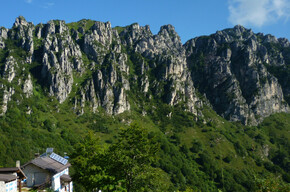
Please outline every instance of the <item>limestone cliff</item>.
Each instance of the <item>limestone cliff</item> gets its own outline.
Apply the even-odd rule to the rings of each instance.
[[[19,16],[11,29],[0,28],[0,66],[1,72],[0,93],[1,114],[4,115],[14,94],[19,95],[17,102],[34,97],[35,87],[42,90],[46,97],[57,98],[59,105],[66,103],[71,106],[74,112],[81,115],[90,111],[96,113],[103,109],[107,114],[114,115],[131,110],[133,105],[142,108],[141,103],[155,101],[162,102],[170,106],[183,105],[185,110],[190,112],[197,118],[202,116],[203,102],[208,100],[213,108],[219,114],[232,121],[240,121],[245,124],[257,124],[265,117],[278,112],[289,112],[288,104],[290,93],[289,82],[290,44],[287,39],[277,39],[271,35],[255,34],[252,31],[236,25],[233,29],[225,29],[209,36],[195,37],[182,46],[180,38],[172,25],[163,25],[157,35],[152,34],[149,26],[141,26],[134,24],[124,27],[112,27],[109,21],[105,23],[87,20],[67,24],[63,21],[56,20],[50,21],[46,24],[35,25]],[[204,94],[206,98],[200,98],[198,92]],[[141,109],[142,113],[146,114],[145,109]]]
[[[221,115],[230,120],[235,121],[240,121],[246,124],[257,124],[265,117],[278,112],[289,112],[289,108],[284,99],[283,90],[276,77],[268,71],[268,66],[282,66],[286,69],[289,65],[289,61],[285,60],[283,54],[287,50],[283,48],[289,48],[289,42],[285,39],[277,39],[271,35],[255,34],[250,30],[238,25],[233,28],[217,32],[210,36],[198,37],[187,42],[184,46],[187,51],[187,60],[192,72],[193,80],[201,92],[205,93],[216,111]],[[287,95],[287,87],[289,84],[284,88]],[[277,47],[281,48],[281,50],[275,48]]]

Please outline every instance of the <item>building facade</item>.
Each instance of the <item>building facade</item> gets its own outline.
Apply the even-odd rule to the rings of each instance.
[[[18,191],[17,188],[19,188],[19,192],[21,192],[21,181],[25,179],[26,179],[26,177],[24,173],[20,168],[20,166],[18,167],[4,168],[0,168],[0,192],[14,192]]]
[[[17,176],[13,175],[5,174],[0,174],[0,192],[17,192]]]
[[[69,175],[69,168],[71,165],[67,160],[60,156],[54,153],[46,153],[36,158],[22,166],[23,171],[27,177],[27,186],[35,188],[50,188],[55,191],[60,192],[73,192],[73,184]]]

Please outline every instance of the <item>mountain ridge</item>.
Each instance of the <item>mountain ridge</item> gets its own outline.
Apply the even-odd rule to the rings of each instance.
[[[90,20],[82,20],[78,22],[66,24],[59,20],[53,20],[45,24],[34,25],[20,16],[16,20],[11,29],[1,28],[0,37],[0,47],[6,55],[2,56],[3,68],[2,77],[10,83],[16,80],[16,68],[20,68],[22,64],[38,66],[33,69],[28,66],[30,72],[23,75],[22,82],[18,82],[27,98],[33,95],[33,84],[31,79],[33,75],[47,91],[47,95],[56,97],[60,104],[68,98],[78,80],[82,80],[82,87],[78,87],[72,102],[75,113],[83,114],[86,103],[91,107],[90,111],[96,112],[100,106],[109,114],[119,114],[131,109],[128,95],[132,87],[138,88],[137,92],[148,98],[156,99],[173,106],[183,102],[187,110],[193,113],[197,118],[202,115],[201,110],[203,102],[197,95],[199,91],[207,98],[209,103],[218,114],[232,121],[239,121],[245,124],[256,125],[269,115],[279,112],[289,112],[289,104],[285,101],[284,94],[289,101],[290,90],[287,77],[282,77],[278,75],[279,79],[267,69],[272,68],[284,68],[289,70],[289,41],[284,38],[277,39],[272,35],[255,34],[250,30],[238,25],[231,29],[225,29],[209,36],[204,36],[193,38],[182,45],[180,38],[172,25],[163,25],[157,34],[153,35],[148,25],[143,27],[136,23],[125,27],[118,27],[112,28],[109,22],[104,23]],[[2,84],[2,116],[7,109],[8,102],[13,94],[15,87]],[[9,47],[20,47],[24,58],[14,58]],[[29,73],[34,70],[34,75]]]

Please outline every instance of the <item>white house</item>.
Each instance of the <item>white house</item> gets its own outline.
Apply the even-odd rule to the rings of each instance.
[[[0,192],[17,192],[17,176],[9,174],[0,174]]]
[[[73,184],[69,175],[69,168],[71,165],[68,160],[54,153],[47,150],[47,152],[22,166],[23,171],[27,177],[27,186],[37,188],[44,188],[48,187],[55,191],[60,192],[73,192]]]
[[[0,168],[0,192],[15,192],[19,191],[17,189],[18,187],[20,192],[21,192],[21,181],[26,178],[26,177],[22,170],[18,167],[13,167],[9,168]]]

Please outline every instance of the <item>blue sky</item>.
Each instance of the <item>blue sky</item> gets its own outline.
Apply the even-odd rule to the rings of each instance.
[[[278,37],[285,37],[290,39],[290,0],[6,0],[1,2],[0,25],[11,29],[16,17],[21,15],[25,17],[27,21],[31,21],[35,24],[44,23],[52,19],[57,19],[64,20],[68,23],[84,19],[91,19],[104,22],[110,21],[113,26],[125,26],[136,22],[142,25],[150,25],[151,30],[155,35],[163,24],[172,24],[184,42],[197,36],[208,35],[225,28],[230,28],[237,24],[241,24],[246,27],[252,29],[255,33],[260,32],[266,34],[270,33]]]

